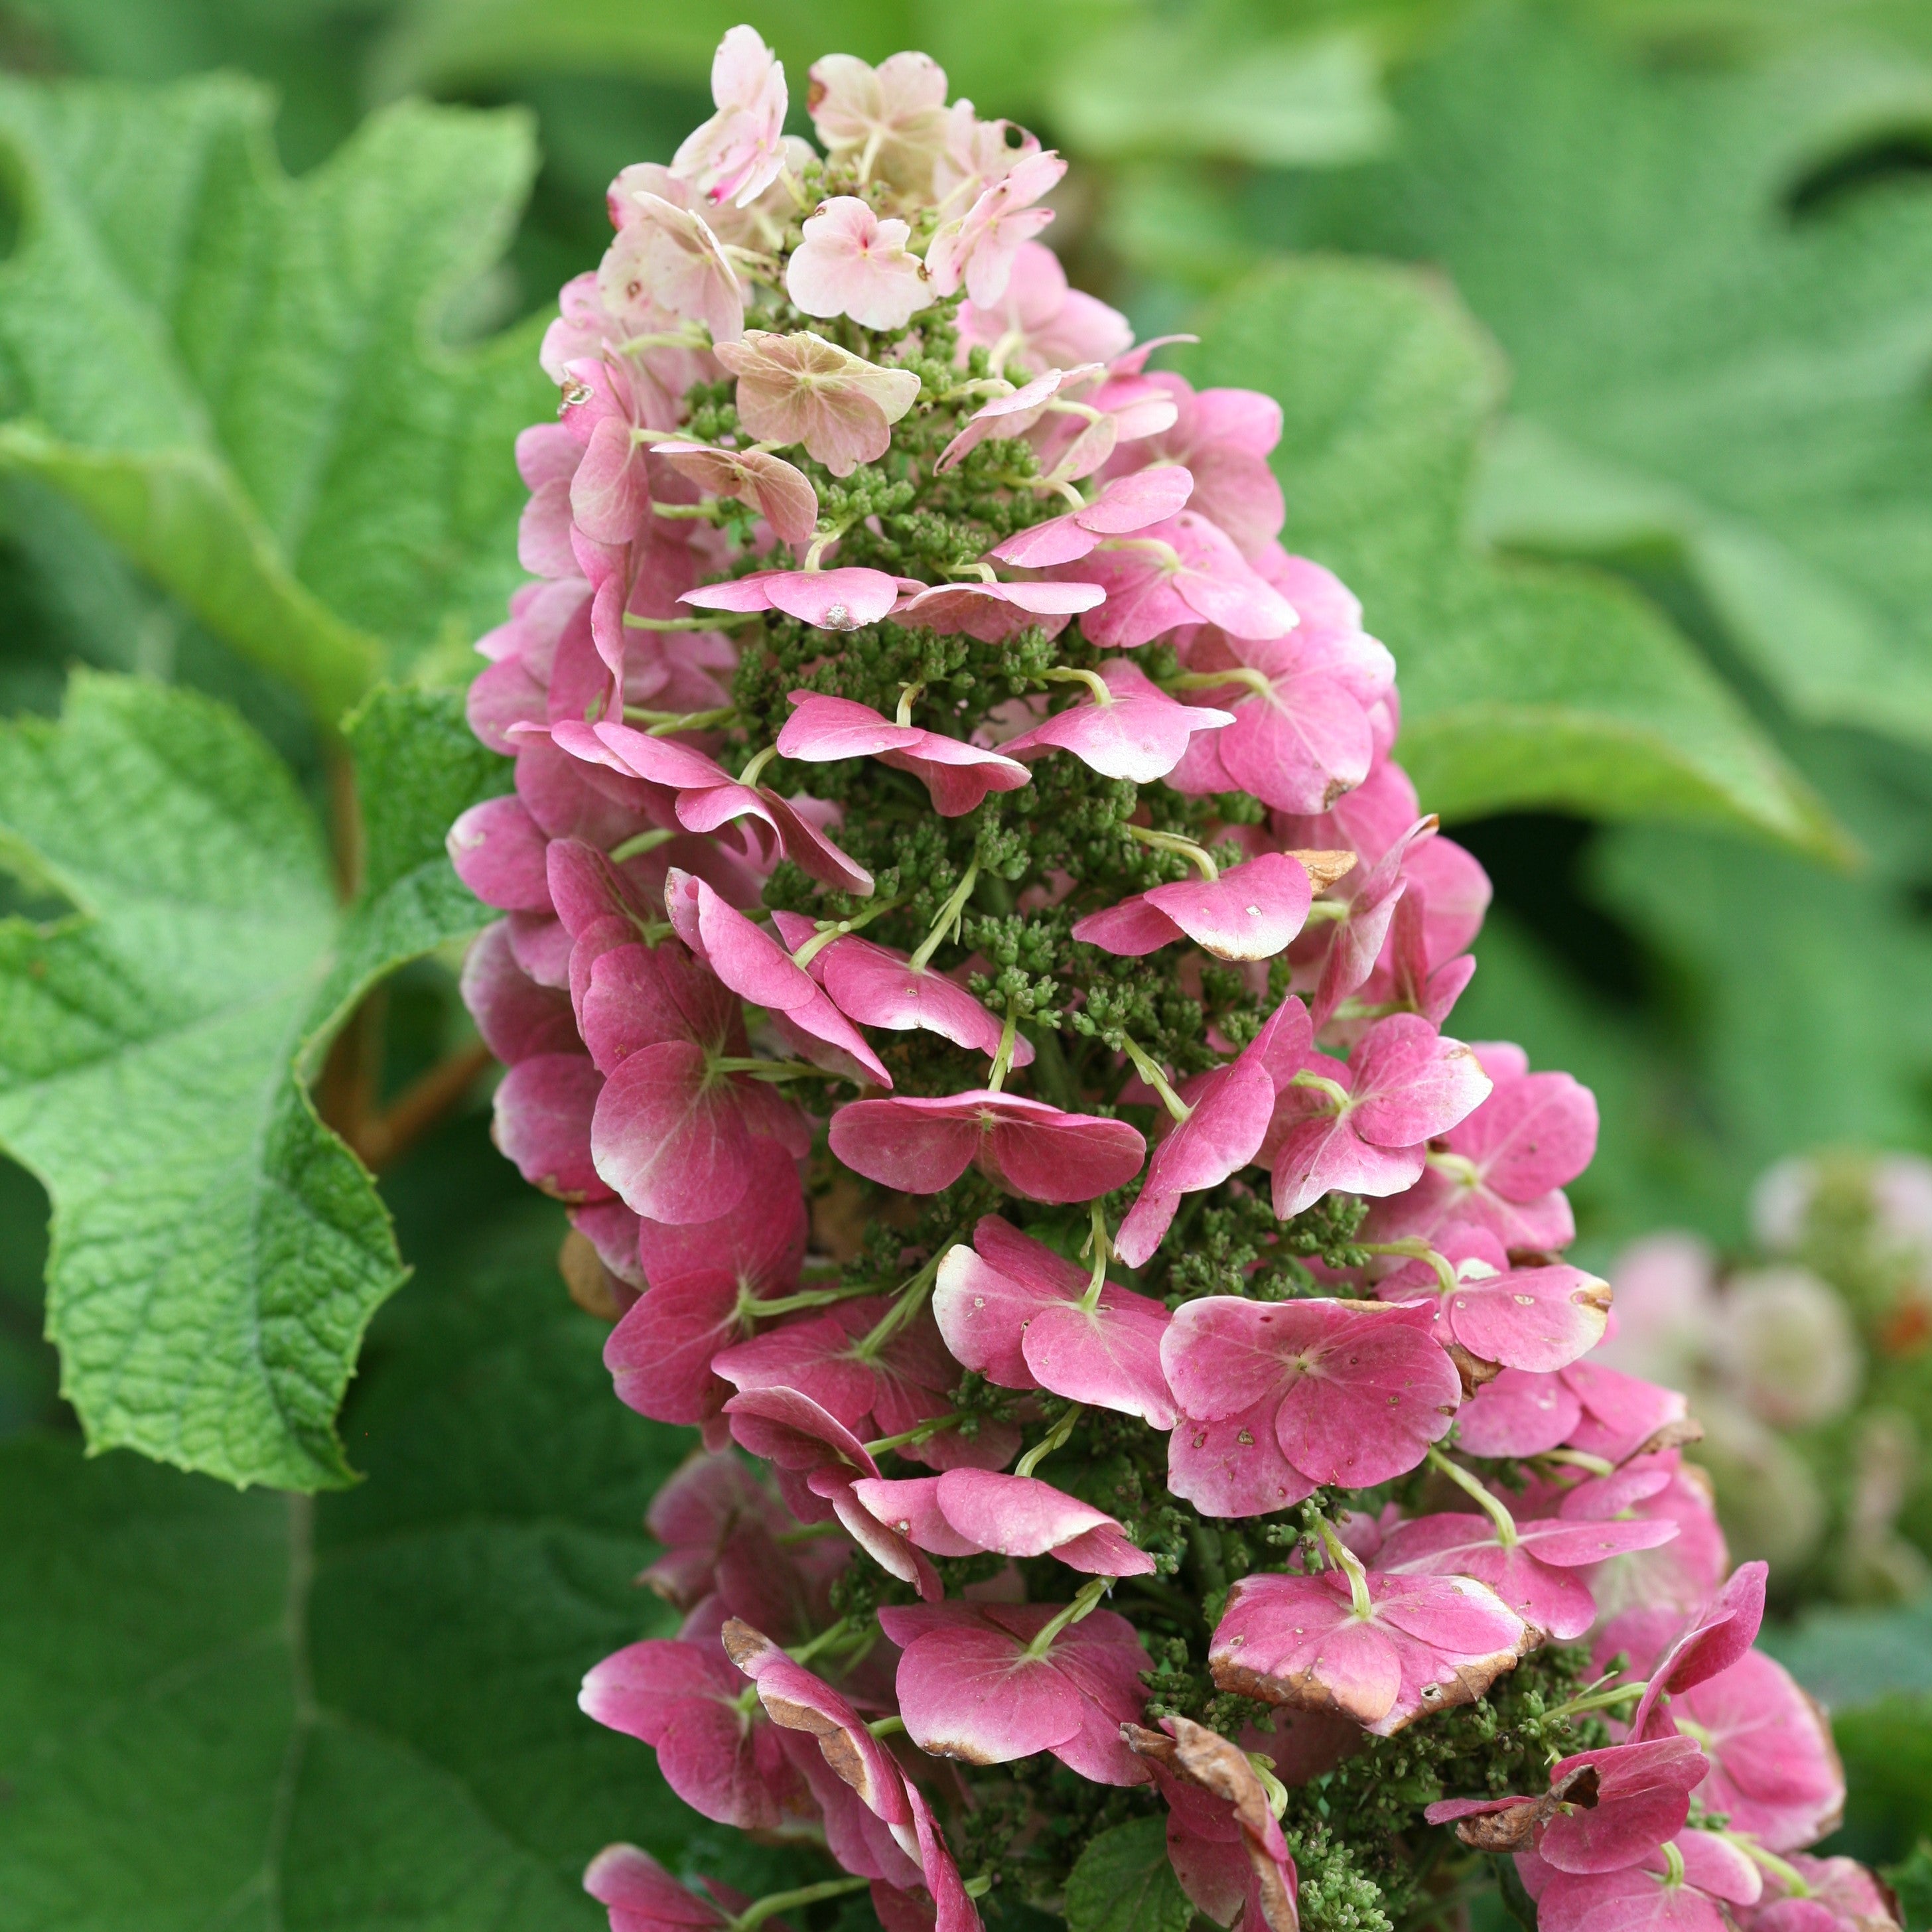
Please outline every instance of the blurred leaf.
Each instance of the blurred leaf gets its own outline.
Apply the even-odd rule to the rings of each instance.
[[[1138,1818],[1101,1832],[1087,1844],[1067,1880],[1066,1906],[1069,1932],[1186,1932],[1194,1910],[1177,1879],[1168,1858],[1165,1820],[1157,1816]]]
[[[57,1420],[58,1360],[53,1351],[42,1339],[46,1197],[30,1176],[11,1162],[0,1160],[0,1438]]]
[[[1904,888],[1879,877],[1831,874],[1778,853],[1658,827],[1621,830],[1604,840],[1594,871],[1601,896],[1671,964],[1684,1070],[1700,1087],[1740,1201],[1751,1179],[1774,1159],[1801,1148],[1835,1144],[1904,1147],[1932,1144],[1932,930]]]
[[[574,1707],[581,1673],[603,1654],[672,1621],[632,1580],[650,1549],[638,1525],[644,1503],[686,1449],[686,1433],[644,1422],[610,1400],[595,1323],[571,1307],[551,1264],[562,1217],[524,1196],[478,1225],[478,1197],[502,1186],[500,1162],[473,1132],[448,1160],[448,1210],[411,1246],[436,1258],[421,1286],[386,1315],[344,1423],[375,1479],[353,1492],[310,1500],[234,1492],[120,1455],[89,1464],[68,1445],[42,1441],[0,1445],[0,1768],[9,1797],[0,1808],[0,1929],[20,1932],[196,1932],[216,1924],[328,1928],[331,1932],[596,1932],[604,1916],[580,1890],[584,1864],[612,1838],[634,1838],[676,1867],[695,1858],[754,1887],[779,1868],[775,1855],[700,1821],[669,1796],[645,1748],[590,1724]]]
[[[1876,1865],[1908,1856],[1932,1818],[1932,1694],[1892,1694],[1859,1708],[1834,1712],[1832,1730],[1845,1766],[1848,1795],[1844,1825],[1829,1842],[1830,1848]]]
[[[386,94],[420,86],[524,82],[532,74],[627,74],[658,82],[703,86],[718,40],[740,20],[754,26],[786,64],[794,109],[802,108],[808,67],[823,54],[839,50],[875,62],[900,49],[923,49],[946,67],[954,97],[970,97],[987,116],[1043,116],[1054,137],[1078,154],[1186,153],[1279,164],[1333,164],[1376,152],[1392,130],[1379,92],[1380,58],[1371,38],[1345,23],[1350,7],[1213,5],[1178,14],[1145,0],[986,0],[968,10],[926,0],[738,0],[671,8],[640,7],[620,0],[420,0],[405,11],[377,52],[374,72]]]
[[[1312,260],[1264,268],[1220,298],[1202,322],[1204,346],[1183,363],[1198,382],[1246,384],[1280,400],[1286,426],[1275,460],[1288,506],[1284,542],[1336,569],[1363,599],[1369,623],[1394,652],[1403,676],[1402,758],[1432,807],[1448,816],[1550,803],[1597,815],[1729,822],[1814,852],[1840,850],[1840,838],[1820,804],[1678,634],[1635,596],[1588,573],[1497,562],[1469,544],[1464,530],[1475,446],[1499,399],[1496,359],[1467,316],[1438,285],[1400,269]]]
[[[1053,95],[1058,127],[1075,153],[1099,158],[1151,154],[1211,155],[1277,166],[1335,164],[1363,159],[1387,144],[1393,125],[1379,93],[1379,59],[1366,38],[1346,32],[1258,40],[1246,32],[1216,32],[1208,16],[1197,16],[1184,26],[1156,20],[1106,36],[1067,67]]]
[[[1582,11],[1652,50],[1704,55],[1749,56],[1826,42],[1867,45],[1888,44],[1932,56],[1932,15],[1916,0],[1590,0]]]
[[[575,0],[561,6],[545,0],[417,0],[404,8],[377,55],[375,74],[383,92],[537,72],[622,70],[655,79],[705,86],[717,44],[730,27],[744,21],[754,26],[785,64],[794,98],[802,104],[807,68],[819,56],[836,50],[876,62],[900,48],[927,46],[915,25],[920,10],[912,0],[689,0],[676,7],[638,6],[629,0]]]
[[[55,1203],[46,1328],[63,1354],[63,1386],[96,1449],[121,1444],[231,1480],[310,1489],[350,1478],[333,1423],[368,1317],[403,1278],[387,1216],[362,1166],[319,1119],[302,1083],[362,991],[395,964],[481,923],[442,856],[442,833],[456,812],[501,780],[463,728],[455,698],[380,693],[351,728],[370,803],[366,889],[339,923],[317,832],[282,766],[230,712],[199,695],[132,680],[77,674],[60,723],[23,719],[0,735],[0,860],[32,889],[64,898],[75,913],[45,926],[16,917],[0,925],[0,1141],[45,1184]]]
[[[268,98],[256,87],[218,78],[151,93],[111,86],[0,83],[0,136],[22,206],[21,239],[0,277],[0,461],[54,485],[229,644],[292,680],[329,724],[379,676],[386,659],[470,636],[494,614],[512,576],[512,534],[523,493],[508,454],[514,431],[541,412],[545,390],[526,331],[458,350],[435,339],[439,311],[494,262],[530,176],[530,131],[520,118],[409,106],[376,118],[330,164],[298,183],[282,176],[268,142]]]
[[[1798,716],[1932,742],[1932,425],[1923,391],[1932,345],[1932,187],[1922,170],[1887,172],[1902,143],[1923,150],[1932,122],[1932,73],[1892,55],[1820,46],[1769,70],[1629,61],[1542,10],[1493,10],[1410,74],[1396,94],[1406,136],[1399,158],[1339,180],[1310,180],[1298,205],[1277,197],[1273,232],[1306,245],[1336,245],[1441,263],[1502,344],[1516,372],[1514,409],[1478,510],[1492,538],[1543,552],[1620,557],[1661,549],[1680,555],[1738,647]]]
[[[1684,1075],[1641,1012],[1619,1008],[1580,980],[1504,910],[1492,910],[1474,948],[1478,970],[1448,1024],[1459,1037],[1471,1040],[1508,1039],[1522,1045],[1534,1066],[1568,1070],[1595,1094],[1601,1120],[1597,1154],[1590,1167],[1568,1190],[1576,1210],[1581,1256],[1586,1264],[1607,1270],[1620,1244],[1663,1225],[1694,1225],[1718,1234],[1742,1211],[1728,1170],[1718,1164]]]
[[[1904,1932],[1928,1932],[1932,1927],[1932,1840],[1921,1838],[1908,1858],[1880,1874],[1893,1888],[1898,1899]]]
[[[34,67],[67,67],[97,77],[154,84],[216,68],[243,70],[271,82],[277,96],[276,144],[287,166],[304,169],[320,160],[352,132],[365,109],[362,94],[364,44],[387,5],[380,0],[173,0],[159,6],[148,0],[6,0],[4,12],[16,35],[32,34]]]
[[[1828,1608],[1813,1610],[1793,1626],[1768,1626],[1760,1642],[1815,1696],[1838,1713],[1871,1702],[1891,1693],[1932,1694],[1932,1600],[1882,1610]]]

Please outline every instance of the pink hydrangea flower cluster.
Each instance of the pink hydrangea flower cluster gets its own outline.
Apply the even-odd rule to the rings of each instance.
[[[527,1180],[566,1202],[621,1312],[605,1354],[619,1400],[704,1441],[652,1506],[652,1585],[683,1619],[591,1671],[584,1708],[652,1748],[671,1788],[710,1820],[821,1848],[845,1875],[752,1906],[716,1885],[694,1894],[632,1847],[606,1851],[586,1880],[618,1932],[739,1924],[865,1886],[890,1932],[976,1924],[978,1897],[1033,1870],[1025,1790],[990,1768],[1051,1759],[1072,1790],[1163,1813],[1178,1882],[1217,1922],[1287,1932],[1301,1920],[1294,1792],[1376,1741],[1468,1704],[1550,1646],[1581,1646],[1546,1741],[1612,1716],[1613,1740],[1554,1757],[1546,1792],[1431,1807],[1479,1849],[1511,1850],[1552,1932],[1754,1917],[1768,1931],[1870,1921],[1862,1880],[1789,1857],[1828,1827],[1841,1792],[1826,1727],[1775,1664],[1753,1650],[1762,1574],[1736,1574],[1682,1444],[1683,1399],[1590,1360],[1610,1318],[1606,1286],[1562,1258],[1575,1232],[1565,1192],[1594,1153],[1595,1106],[1569,1076],[1447,1032],[1489,894],[1480,866],[1439,832],[1397,763],[1394,663],[1332,574],[1282,550],[1273,402],[1149,371],[1123,317],[1068,284],[1040,236],[1065,164],[1019,128],[980,118],[924,56],[819,62],[806,102],[824,152],[784,134],[786,76],[753,31],[736,28],[717,54],[715,114],[675,154],[618,176],[604,262],[566,287],[542,352],[561,406],[521,437],[523,588],[470,694],[475,730],[514,762],[514,788],[452,829],[453,862],[501,919],[475,946],[463,990],[503,1075],[496,1136]]]

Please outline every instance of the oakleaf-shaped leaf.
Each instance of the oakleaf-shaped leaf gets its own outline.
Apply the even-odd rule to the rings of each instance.
[[[1883,165],[1932,125],[1932,70],[1891,53],[1813,47],[1772,66],[1642,63],[1538,9],[1492,10],[1406,78],[1398,98],[1406,136],[1399,158],[1311,188],[1298,239],[1440,263],[1502,344],[1514,370],[1514,410],[1480,505],[1481,525],[1495,539],[1550,554],[1680,560],[1737,647],[1797,716],[1932,743],[1932,421],[1924,401],[1932,343],[1932,188],[1923,171]],[[1820,30],[1856,25],[1848,10],[1806,8]]]
[[[329,725],[394,662],[478,632],[501,604],[523,492],[508,454],[515,430],[544,412],[546,392],[527,329],[460,350],[439,338],[452,298],[491,266],[523,196],[532,165],[530,130],[521,116],[407,105],[376,117],[313,175],[291,182],[274,158],[266,91],[228,77],[157,89],[0,80],[0,144],[21,213],[17,245],[0,268],[0,462],[52,484],[227,643],[292,680]]]
[[[482,922],[443,858],[441,834],[455,812],[500,783],[499,764],[465,738],[454,698],[380,693],[352,727],[370,805],[368,884],[346,916],[338,914],[322,841],[284,766],[226,708],[181,689],[77,674],[60,722],[24,719],[0,731],[0,864],[75,910],[54,922],[0,922],[0,1143],[44,1183],[54,1201],[46,1325],[63,1358],[63,1387],[96,1448],[122,1445],[230,1480],[308,1490],[350,1479],[333,1423],[368,1317],[404,1276],[386,1213],[361,1163],[320,1121],[302,1081],[363,989],[394,964]]]
[[[347,1426],[374,1480],[315,1499],[233,1491],[124,1455],[86,1462],[73,1444],[44,1438],[0,1444],[0,1922],[11,1932],[187,1932],[214,1927],[397,1932],[597,1932],[604,1918],[579,1882],[586,1861],[610,1839],[632,1838],[676,1866],[722,1838],[669,1794],[646,1747],[590,1723],[574,1704],[584,1671],[640,1634],[669,1634],[676,1619],[632,1581],[650,1552],[640,1508],[686,1450],[687,1432],[645,1423],[610,1400],[595,1323],[570,1305],[552,1265],[562,1216],[524,1195],[480,1217],[499,1157],[468,1127],[418,1161],[412,1178],[440,1205],[405,1225],[426,1280],[383,1316],[383,1349],[352,1395]],[[754,1891],[816,1875],[806,1858],[736,1842],[719,1869]]]
[[[1647,817],[1729,823],[1816,850],[1840,851],[1843,839],[1815,798],[1680,635],[1639,598],[1592,573],[1498,561],[1471,544],[1465,531],[1477,445],[1500,400],[1498,362],[1467,315],[1438,284],[1396,268],[1313,259],[1264,268],[1222,296],[1201,322],[1203,344],[1184,364],[1195,381],[1264,389],[1282,404],[1286,428],[1274,460],[1288,507],[1284,542],[1336,570],[1364,600],[1368,624],[1393,650],[1402,671],[1402,758],[1430,803],[1448,817],[1542,804],[1610,818]]]

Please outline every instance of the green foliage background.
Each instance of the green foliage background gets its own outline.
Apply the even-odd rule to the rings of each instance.
[[[479,1097],[379,1181],[315,1111],[323,1063],[380,980],[386,1098],[466,1042],[449,967],[478,918],[440,856],[442,827],[504,776],[464,735],[455,694],[515,573],[513,431],[550,406],[532,358],[541,309],[602,247],[604,182],[700,118],[710,47],[748,16],[802,77],[816,52],[928,47],[985,111],[1024,117],[1081,164],[1054,234],[1078,278],[1154,328],[1197,328],[1190,373],[1280,396],[1288,541],[1342,571],[1402,665],[1405,761],[1499,888],[1458,1030],[1515,1038],[1597,1089],[1604,1150],[1577,1196],[1586,1258],[1666,1221],[1735,1240],[1750,1179],[1778,1154],[1827,1142],[1932,1148],[1932,17],[1910,0],[6,0],[0,25],[0,1932],[594,1927],[581,1864],[615,1836],[754,1890],[814,1868],[696,1821],[663,1791],[649,1754],[577,1715],[581,1670],[662,1617],[627,1581],[646,1557],[642,1508],[683,1442],[619,1408],[551,1262],[561,1226],[487,1148]],[[1778,1637],[1795,1669],[1837,1706],[1855,1792],[1844,1848],[1898,1860],[1932,1813],[1924,1610],[1832,1614]],[[1096,1879],[1082,1924],[1182,1923],[1154,1864],[1131,1895]],[[344,798],[362,797],[360,882],[343,896]]]

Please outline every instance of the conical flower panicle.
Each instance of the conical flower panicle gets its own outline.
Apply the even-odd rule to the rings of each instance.
[[[526,585],[481,650],[470,716],[516,782],[451,830],[452,862],[500,919],[476,945],[462,985],[484,1039],[504,1062],[495,1134],[526,1178],[567,1204],[578,1253],[622,1312],[604,1352],[619,1401],[703,1439],[651,1508],[663,1554],[644,1576],[684,1620],[591,1672],[584,1709],[651,1746],[672,1788],[712,1820],[819,1849],[820,1878],[756,1905],[613,1846],[586,1877],[617,1931],[746,1923],[866,1887],[884,1926],[965,1932],[988,1891],[1058,1911],[1072,1866],[1106,1822],[1162,1814],[1178,1884],[1217,1922],[1283,1932],[1332,1908],[1402,1918],[1424,1834],[1516,1853],[1546,1925],[1879,1923],[1856,1871],[1786,1856],[1828,1828],[1842,1787],[1826,1727],[1751,1642],[1762,1579],[1738,1574],[1679,1449],[1693,1432],[1682,1398],[1588,1360],[1609,1318],[1607,1288],[1560,1258],[1598,1125],[1588,1093],[1510,1046],[1449,1033],[1490,890],[1396,763],[1395,662],[1345,585],[1281,545],[1280,411],[1269,398],[1151,370],[1124,317],[1069,283],[1042,241],[1065,164],[1021,128],[981,118],[924,55],[820,61],[804,94],[818,146],[783,134],[794,79],[743,26],[718,50],[710,121],[612,183],[605,260],[565,288],[542,352],[560,411],[520,438]]]

